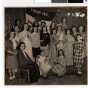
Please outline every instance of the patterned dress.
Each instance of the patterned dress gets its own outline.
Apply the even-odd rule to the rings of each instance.
[[[74,46],[74,63],[78,64],[83,65],[84,61],[84,53],[83,55],[84,49],[84,42],[83,41],[81,42],[76,42]]]
[[[69,35],[66,35],[65,38],[64,42],[65,40],[65,42],[63,47],[65,56],[66,64],[68,66],[74,65],[73,64],[73,46],[74,40],[73,36]]]
[[[53,65],[54,65],[54,63],[57,57],[56,49],[57,41],[58,43],[58,38],[55,34],[55,36],[51,35],[50,46],[50,56],[49,54],[50,58],[50,64]]]

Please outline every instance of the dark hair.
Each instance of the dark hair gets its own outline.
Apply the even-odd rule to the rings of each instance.
[[[62,51],[64,57],[64,52],[61,48],[58,52],[58,58],[60,56],[59,52]]]
[[[12,29],[9,34],[9,39],[10,37],[11,32],[14,32]],[[14,36],[15,38],[15,35]]]
[[[35,26],[34,26],[31,32],[32,34],[34,32],[34,28],[36,27],[37,29],[37,34],[38,32],[38,27]]]
[[[71,34],[71,30],[70,29],[66,29],[65,32],[66,36],[67,35],[67,31],[70,30],[70,36]]]
[[[44,50],[40,50],[40,55],[42,51],[46,52]]]
[[[83,37],[82,36],[81,34],[77,34],[76,37],[76,41],[78,41],[77,38],[77,36]],[[84,40],[82,39],[81,39],[82,41]]]
[[[28,23],[24,23],[21,30],[22,32],[24,30],[24,26],[25,24],[28,25]],[[27,30],[28,32],[28,29]]]
[[[53,35],[53,31],[56,30],[56,34],[55,35],[57,34],[57,30],[56,29],[52,29],[51,31],[51,35]]]
[[[76,28],[76,32],[77,32],[77,28],[74,24],[71,28],[71,32],[73,33],[72,29],[75,28]]]
[[[15,22],[16,25],[18,20],[19,21],[20,21],[21,24],[21,20],[20,19],[16,19]]]
[[[61,26],[61,31],[62,29],[62,25],[58,25],[56,28],[58,32],[58,27]]]
[[[47,31],[47,26],[42,26],[41,33],[43,33],[43,28],[46,27],[46,33]]]
[[[35,22],[37,22],[37,26],[35,27],[39,27],[39,25],[38,21],[34,21],[32,26],[34,27],[35,26]]]
[[[22,44],[26,45],[24,44],[26,43],[22,42],[18,45],[17,49],[19,50]],[[26,46],[25,45],[25,47],[26,47]]]
[[[46,23],[44,20],[42,23],[41,21],[41,26],[43,22],[45,25]]]
[[[85,27],[83,25],[79,25],[78,28],[78,33],[79,31],[79,27],[82,26],[83,28],[83,32],[85,32]]]
[[[55,23],[54,21],[50,24],[50,29],[52,29],[52,23]],[[56,24],[55,25],[54,29],[56,26]]]
[[[63,19],[65,18],[66,19],[66,23],[67,23],[67,19],[68,18],[64,17],[60,19],[62,20],[61,21],[63,24]]]

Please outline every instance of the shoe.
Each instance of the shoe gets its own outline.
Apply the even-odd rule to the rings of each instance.
[[[17,79],[15,78],[11,81],[16,82],[17,82]]]
[[[44,77],[42,76],[43,79],[50,79],[48,77]]]
[[[10,84],[11,83],[14,81],[10,80]]]
[[[78,74],[79,77],[83,76],[81,75],[83,74]]]
[[[46,79],[49,79],[47,76]]]
[[[63,75],[57,75],[57,77],[63,77]]]

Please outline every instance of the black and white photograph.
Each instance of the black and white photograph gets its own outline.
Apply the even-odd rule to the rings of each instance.
[[[32,85],[87,85],[87,6],[65,6],[49,7],[45,6],[47,7],[4,7],[4,64],[4,74],[4,85]]]

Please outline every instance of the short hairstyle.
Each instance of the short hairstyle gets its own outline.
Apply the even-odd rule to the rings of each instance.
[[[21,20],[20,19],[16,19],[15,22],[16,25],[17,21],[20,21],[21,24]]]
[[[65,32],[66,36],[67,35],[67,31],[70,30],[70,34],[71,34],[71,30],[70,29],[66,29]]]
[[[39,25],[38,21],[34,21],[32,26],[34,27],[35,26],[35,22],[37,22],[37,27],[39,27]]]
[[[79,25],[78,28],[78,33],[79,31],[79,27],[82,26],[83,28],[83,32],[85,32],[85,27],[83,25]]]
[[[77,30],[77,28],[74,24],[71,28],[71,32],[73,33],[72,29],[75,28],[76,28],[76,32]]]
[[[76,41],[78,41],[77,38],[77,36],[83,37],[82,36],[81,34],[77,34],[76,37]],[[81,39],[82,41],[84,40],[82,39]]]
[[[66,24],[67,22],[67,18],[65,17],[62,17],[61,20],[62,24],[63,23],[63,19],[65,18],[66,20]]]
[[[61,31],[62,29],[62,25],[58,25],[56,28],[58,32],[58,27],[61,26]]]
[[[61,48],[58,52],[58,58],[60,56],[59,52],[62,51],[64,57],[64,52]]]
[[[54,21],[50,24],[50,29],[52,29],[52,23],[54,23],[56,28],[56,25]]]
[[[36,27],[37,29],[37,34],[38,32],[38,28],[39,27],[35,26],[34,26],[31,32],[32,34],[34,32],[34,28]]]
[[[43,28],[46,27],[46,33],[47,31],[47,26],[42,26],[41,33],[43,33]]]
[[[28,25],[28,23],[24,23],[21,30],[22,32],[24,30],[24,26],[25,24]],[[27,30],[28,32],[28,29]]]
[[[45,25],[46,23],[44,20],[42,23],[41,21],[41,26],[43,22]]]
[[[22,44],[26,45],[24,44],[26,43],[22,42],[18,45],[17,49],[19,50]],[[26,46],[25,45],[25,47],[26,47]]]
[[[56,29],[52,29],[51,31],[51,35],[53,35],[53,31],[56,30],[56,34],[57,34],[57,30]]]

